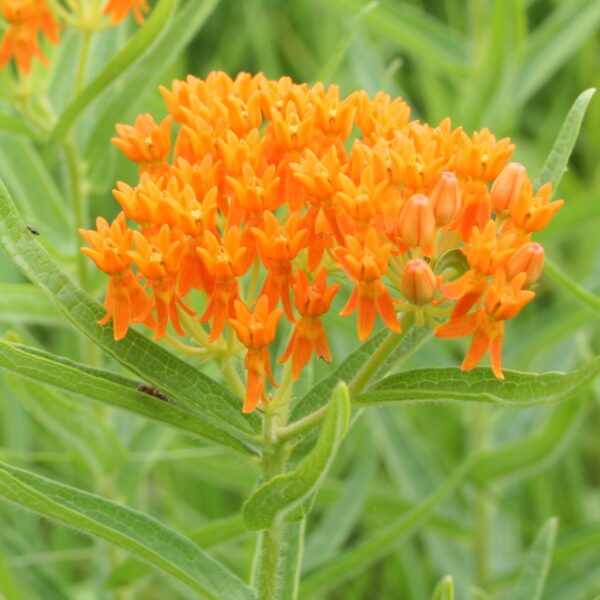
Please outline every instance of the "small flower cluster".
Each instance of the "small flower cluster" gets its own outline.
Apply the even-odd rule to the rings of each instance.
[[[49,3],[44,0],[0,0],[0,6],[3,15],[8,24],[0,41],[0,68],[4,67],[13,57],[18,70],[24,73],[30,73],[32,60],[36,58],[46,65],[48,61],[40,46],[40,32],[53,44],[58,43],[60,25]],[[143,23],[143,12],[150,10],[145,0],[109,0],[103,10],[103,14],[109,16],[113,24],[121,23],[131,11],[138,23]],[[78,15],[65,12],[70,22],[77,23]],[[60,11],[66,10],[60,5]]]
[[[215,71],[204,80],[192,76],[160,89],[170,114],[159,124],[148,114],[137,117],[134,125],[118,125],[114,144],[139,166],[140,180],[134,187],[120,182],[114,193],[123,210],[112,224],[98,217],[97,230],[80,232],[90,246],[82,249],[109,278],[104,324],[112,318],[115,340],[123,337],[131,323],[145,323],[161,339],[169,325],[182,336],[190,322],[203,331],[186,296],[196,289],[206,298],[199,319],[208,344],[233,333],[246,349],[247,390],[243,411],[251,411],[265,395],[267,380],[274,386],[269,350],[283,317],[293,326],[288,345],[279,362],[291,360],[292,377],[296,379],[313,354],[330,362],[331,354],[322,319],[341,287],[327,278],[349,279],[353,287],[340,315],[357,314],[358,337],[364,341],[372,332],[377,316],[394,332],[402,332],[398,314],[412,312],[418,324],[431,323],[440,337],[474,336],[462,368],[472,369],[489,348],[494,373],[501,378],[500,357],[505,321],[514,318],[535,294],[530,288],[540,276],[545,252],[530,236],[546,226],[563,201],[550,202],[551,186],[534,190],[523,165],[508,162],[514,148],[509,139],[498,140],[486,129],[471,135],[445,120],[435,127],[411,119],[408,104],[380,92],[372,100],[363,90],[342,98],[338,86],[295,84],[287,77],[274,82],[261,75],[241,74],[234,79]],[[443,258],[459,248],[468,270],[457,274]],[[130,230],[127,219],[139,226]]]

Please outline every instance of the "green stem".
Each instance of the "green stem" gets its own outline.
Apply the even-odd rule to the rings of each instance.
[[[483,489],[476,489],[473,509],[475,522],[473,554],[475,578],[475,582],[479,587],[484,588],[488,582],[489,574],[490,539],[491,513],[488,499]],[[474,424],[472,438],[472,447],[474,452],[480,452],[485,446],[488,424],[488,411],[486,406],[475,406],[474,411]]]
[[[286,545],[282,567],[280,570],[281,574],[281,597],[287,600],[296,600],[298,597],[300,578],[304,546],[304,539],[306,519],[286,525]]]
[[[89,57],[92,37],[94,32],[89,30],[84,30],[82,33],[82,41],[79,53],[79,57],[75,79],[74,88],[74,96],[77,96],[83,87],[85,80],[86,71]]]
[[[285,545],[285,537],[286,529],[284,523],[279,518],[270,528],[260,532],[255,557],[253,569],[253,584],[258,593],[257,600],[274,600],[280,597],[280,572]],[[267,481],[284,472],[288,452],[284,445],[278,444],[276,430],[277,426],[276,416],[268,409],[265,413],[263,430],[265,446],[262,457],[262,465],[263,481]]]

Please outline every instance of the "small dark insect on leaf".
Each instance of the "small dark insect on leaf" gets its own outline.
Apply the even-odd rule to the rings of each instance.
[[[137,391],[144,393],[166,402],[169,402],[169,398],[162,392],[151,386],[147,384],[139,384],[137,387]]]
[[[31,226],[27,226],[28,231],[33,235],[37,236],[40,235],[39,231],[38,231],[32,227]]]

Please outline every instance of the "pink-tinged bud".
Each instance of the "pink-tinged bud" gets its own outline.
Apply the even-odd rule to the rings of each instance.
[[[542,273],[544,261],[544,249],[539,243],[530,242],[519,249],[512,257],[509,261],[507,267],[507,276],[508,280],[512,280],[520,273],[526,273],[525,288],[536,282],[540,277]]]
[[[408,301],[415,305],[420,306],[431,303],[433,299],[434,293],[437,288],[437,279],[428,263],[422,259],[411,259],[404,267],[402,282],[403,292]]]
[[[432,206],[428,198],[424,195],[414,194],[406,203],[401,213],[399,221],[398,233],[403,242],[409,246],[414,247],[419,247],[432,242],[434,236],[436,224]]]
[[[527,171],[525,167],[518,163],[509,163],[500,173],[492,186],[491,193],[491,201],[493,209],[498,215],[503,215],[507,213],[512,205],[518,198],[521,192],[523,185],[527,178]]]
[[[430,193],[429,197],[432,205],[436,223],[440,228],[449,224],[459,212],[461,205],[460,189],[458,181],[454,173],[446,171],[441,174]]]

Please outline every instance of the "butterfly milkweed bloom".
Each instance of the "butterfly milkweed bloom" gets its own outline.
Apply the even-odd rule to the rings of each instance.
[[[431,324],[440,338],[471,337],[462,369],[473,369],[488,352],[494,374],[502,378],[501,355],[505,325],[533,300],[544,261],[544,249],[531,237],[546,226],[563,202],[553,199],[549,183],[535,190],[523,165],[510,161],[515,147],[508,138],[498,139],[487,128],[470,134],[447,119],[434,126],[411,119],[407,102],[380,92],[372,98],[362,90],[344,97],[337,86],[297,84],[287,77],[277,80],[243,73],[234,78],[217,70],[203,79],[192,76],[161,89],[167,115],[161,120],[143,114],[130,125],[118,125],[114,144],[139,167],[139,180],[131,184],[118,182],[114,195],[124,211],[111,226],[100,218],[96,230],[81,232],[90,247],[83,250],[109,277],[104,323],[112,320],[115,338],[123,338],[130,323],[143,323],[161,337],[171,326],[175,334],[192,336],[198,344],[212,344],[222,338],[230,361],[241,343],[245,349],[246,391],[242,410],[249,412],[268,398],[275,379],[270,357],[278,337],[288,335],[287,346],[277,361],[290,364],[290,377],[297,380],[314,356],[327,362],[333,358],[324,321],[339,295],[342,318],[355,315],[358,339],[367,340],[379,319],[390,331],[401,333],[400,315],[412,312],[418,325]],[[461,268],[444,257],[458,254],[463,257]]]

